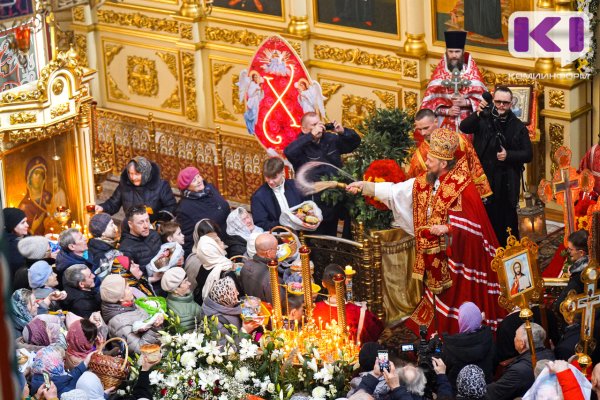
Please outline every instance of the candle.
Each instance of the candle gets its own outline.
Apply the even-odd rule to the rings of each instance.
[[[353,269],[351,265],[346,265],[348,266],[345,266],[344,272],[346,275],[350,275],[354,274],[355,271]]]
[[[86,207],[86,211],[91,214],[95,213],[95,206],[96,208],[95,204],[87,204]]]

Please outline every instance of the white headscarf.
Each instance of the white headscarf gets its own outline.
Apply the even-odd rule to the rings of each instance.
[[[263,229],[255,225],[252,231],[248,228],[242,220],[243,216],[249,212],[242,207],[238,207],[230,213],[227,219],[227,227],[226,231],[228,235],[233,236],[241,236],[246,242],[250,238],[251,233],[261,233],[265,231]]]
[[[98,376],[90,371],[85,371],[77,381],[76,385],[76,389],[80,389],[86,393],[89,400],[105,400],[103,386]]]
[[[202,296],[203,300],[207,296],[215,282],[221,278],[221,273],[233,269],[233,262],[226,257],[226,251],[211,237],[211,233],[201,237],[198,242],[197,255],[202,264],[203,268],[211,271],[208,276],[202,290]]]
[[[539,375],[532,386],[522,398],[524,400],[534,400],[540,391],[546,390],[550,391],[555,390],[557,396],[553,396],[553,398],[559,399],[562,394],[562,391],[555,374],[550,374],[548,366],[546,366]],[[579,385],[584,399],[589,400],[591,396],[591,391],[592,387],[591,384],[583,374],[573,365],[569,364],[568,367],[575,377]]]

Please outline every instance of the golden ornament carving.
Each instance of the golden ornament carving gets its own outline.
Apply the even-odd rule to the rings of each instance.
[[[83,6],[77,6],[72,9],[72,15],[73,21],[78,22],[84,22],[85,20],[85,11]]]
[[[84,34],[77,34],[74,36],[75,40],[75,46],[78,52],[79,56],[79,64],[85,67],[89,67],[87,55],[87,36]]]
[[[300,58],[301,56],[301,42],[295,41],[288,41],[288,42],[297,54]]]
[[[121,89],[120,89],[110,73],[107,73],[106,76],[108,84],[109,94],[109,96],[113,98],[118,100],[122,99],[125,100],[129,100],[129,97],[123,93]]]
[[[181,23],[180,26],[180,37],[183,39],[189,40],[193,40],[193,38],[192,25],[188,24]]]
[[[37,114],[36,112],[26,111],[21,111],[23,112],[12,113],[10,116],[10,125],[15,125],[33,123],[37,122]]]
[[[267,36],[265,35],[260,35],[245,29],[236,31],[217,27],[213,27],[207,26],[205,29],[206,39],[213,41],[221,41],[233,44],[241,44],[245,46],[259,46]]]
[[[234,113],[238,114],[242,114],[245,112],[246,108],[244,101],[240,101],[239,96],[239,85],[237,84],[239,81],[239,74],[232,74],[232,81],[231,85],[232,91],[232,101],[233,105]]]
[[[236,117],[228,110],[227,109],[223,101],[220,97],[216,91],[214,94],[215,98],[216,112],[218,117],[219,117],[224,120],[236,120]]]
[[[376,104],[375,100],[364,97],[352,95],[342,95],[342,125],[356,129],[360,127],[362,123],[370,114],[374,112],[376,108]]]
[[[403,47],[405,52],[409,54],[417,56],[421,56],[427,54],[427,46],[425,42],[425,34],[415,34],[407,33],[407,38],[405,43]]]
[[[429,65],[430,69],[430,74],[431,76],[437,67],[437,64],[433,64],[433,63]],[[480,69],[481,71],[481,66]]]
[[[76,56],[71,51],[60,51],[56,59],[51,61],[43,67],[39,74],[39,77],[34,88],[29,89],[18,92],[11,92],[0,94],[0,104],[6,104],[41,100],[42,101],[47,100],[47,95],[46,91],[50,77],[55,71],[62,68],[69,69],[78,80],[83,75],[83,71]]]
[[[172,75],[177,79],[178,78],[177,67],[177,59],[175,55],[175,54],[168,52],[155,52],[155,53],[167,66]]]
[[[68,119],[55,123],[46,127],[41,127],[33,128],[8,130],[3,132],[4,139],[0,144],[1,153],[12,148],[21,143],[28,142],[33,140],[40,141],[72,130],[74,126],[74,121],[73,117]]]
[[[53,84],[52,86],[52,90],[54,94],[55,95],[59,95],[63,92],[64,86],[64,81],[61,79],[56,79]]]
[[[308,15],[300,16],[296,16],[290,15],[290,21],[287,28],[287,32],[293,35],[298,36],[304,39],[308,38],[310,34],[310,26],[308,20]]]
[[[326,45],[314,45],[314,55],[316,59],[332,60],[344,63],[352,63],[361,66],[366,65],[378,69],[388,69],[397,72],[402,72],[402,59],[396,56],[388,55],[373,54],[359,49],[349,49],[337,48]]]
[[[175,88],[175,89],[171,95],[161,104],[161,108],[174,109],[180,109],[181,107],[181,100],[179,94],[179,88],[178,84]]]
[[[69,101],[64,103],[60,104],[57,106],[50,109],[50,115],[52,119],[56,118],[65,114],[69,112],[70,110],[70,105]]]
[[[158,75],[156,69],[156,62],[147,58],[136,56],[127,56],[127,79],[129,91],[141,96],[152,97],[158,95]]]
[[[550,154],[555,154],[559,147],[563,146],[564,140],[564,126],[560,124],[554,123],[549,123],[549,133],[551,149],[550,150]],[[552,160],[551,170],[551,174],[553,175],[557,167],[555,160]]]
[[[117,45],[105,44],[104,54],[106,61],[106,66],[108,67],[112,62],[115,56],[123,49],[123,45]]]
[[[185,97],[185,114],[187,119],[191,121],[197,121],[198,117],[198,114],[196,102],[196,82],[194,74],[194,68],[195,62],[193,53],[186,52],[181,54],[182,55],[183,73],[183,81]]]
[[[343,84],[339,83],[333,83],[323,82],[322,84],[321,82],[322,91],[324,98],[324,104],[326,105],[327,103],[336,92],[342,87],[343,87]]]
[[[396,96],[394,93],[386,91],[378,90],[373,90],[372,92],[385,104],[386,108],[390,109],[395,107],[396,103]]]
[[[416,61],[408,60],[402,60],[402,66],[403,70],[402,71],[403,77],[408,78],[412,78],[416,79],[418,76],[417,66],[417,62]]]
[[[550,89],[549,92],[549,101],[550,107],[558,108],[563,109],[565,108],[565,92],[562,90],[554,89]]]
[[[404,109],[410,116],[414,116],[417,110],[417,97],[418,99],[417,93],[410,91],[405,91],[403,96],[404,102]]]
[[[121,13],[110,10],[97,10],[97,14],[98,22],[113,25],[127,26],[159,32],[163,32],[178,35],[180,30],[178,21],[173,21],[166,19],[151,17],[138,13]]]
[[[480,69],[483,79],[484,84],[487,86],[488,90],[493,91],[497,85],[532,85],[535,92],[539,93],[543,90],[543,86],[538,80],[529,78],[519,77],[521,76],[516,74],[500,73],[496,73],[487,69],[480,67]]]
[[[213,85],[216,87],[222,78],[233,66],[234,65],[228,64],[214,63],[213,66]]]

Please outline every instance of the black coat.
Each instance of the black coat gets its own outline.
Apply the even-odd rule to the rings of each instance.
[[[115,247],[100,239],[96,238],[93,238],[88,241],[88,256],[96,266],[100,266],[100,259],[105,257],[105,254],[110,251],[115,249]]]
[[[96,270],[96,267],[93,262],[89,259],[84,258],[77,255],[70,251],[61,250],[57,255],[56,259],[55,270],[59,284],[58,288],[63,289],[64,286],[63,281],[63,275],[65,270],[69,267],[73,265],[80,264],[86,265],[92,272]]]
[[[460,130],[465,133],[473,135],[473,145],[492,189],[495,194],[505,192],[506,188],[498,187],[501,183],[497,177],[497,173],[504,171],[508,176],[508,189],[507,198],[512,206],[517,206],[520,190],[520,179],[524,164],[530,162],[533,157],[532,147],[528,130],[524,125],[509,109],[505,129],[503,133],[505,138],[503,145],[507,152],[506,161],[497,161],[497,154],[498,150],[496,132],[491,118],[480,118],[477,113],[473,113],[460,123]]]
[[[156,231],[151,229],[149,235],[145,237],[141,237],[135,236],[128,232],[122,232],[119,249],[123,254],[131,259],[137,264],[139,264],[142,270],[146,275],[146,267],[150,262],[158,253],[162,244],[161,237]]]
[[[532,367],[531,353],[528,350],[520,355],[509,365],[504,373],[499,380],[491,384],[487,385],[486,399],[493,400],[511,400],[517,397],[522,397],[533,384],[535,379]],[[554,360],[554,354],[551,350],[543,348],[536,348],[536,356],[538,361],[543,359]]]
[[[176,210],[176,219],[180,226],[185,239],[184,248],[186,257],[191,253],[194,242],[193,237],[194,228],[198,221],[207,218],[218,224],[221,232],[225,232],[226,228],[226,221],[230,211],[229,203],[223,198],[217,189],[211,184],[205,182],[205,186],[209,193],[204,197],[198,199],[194,198],[188,198],[182,196]]]
[[[281,209],[274,192],[266,182],[255,191],[251,198],[251,209],[253,218],[255,225],[260,227],[267,231],[280,224],[279,221],[281,213]],[[304,201],[304,197],[297,188],[294,180],[285,180],[284,185],[284,194],[290,208],[296,206]]]
[[[83,318],[89,318],[93,312],[100,311],[101,305],[101,297],[97,288],[94,288],[90,291],[85,291],[68,286],[64,286],[67,293],[67,298],[62,302],[65,309]]]
[[[446,375],[456,393],[456,381],[458,374],[463,367],[469,364],[474,364],[480,367],[485,374],[486,382],[491,382],[493,375],[494,347],[493,336],[490,328],[485,326],[476,331],[468,333],[458,333],[444,338],[443,353],[443,359],[447,367]]]
[[[25,258],[21,254],[18,249],[18,243],[21,238],[13,233],[8,233],[4,232],[4,236],[6,243],[6,251],[5,255],[10,269],[10,275],[12,278],[17,270],[25,265]]]
[[[581,326],[579,323],[575,323],[566,327],[564,333],[554,349],[554,352],[557,359],[568,361],[569,358],[575,354],[575,348],[580,339]],[[593,338],[600,338],[600,316],[596,313]],[[594,351],[590,355],[592,359],[592,364],[595,365],[600,361],[600,346],[597,345]]]
[[[152,213],[150,217],[151,222],[155,222],[161,212],[169,213],[173,218],[177,204],[171,188],[169,184],[166,180],[161,179],[160,173],[160,169],[157,164],[151,162],[152,167],[151,178],[144,186],[134,186],[129,179],[127,169],[124,169],[121,175],[119,184],[109,199],[100,205],[103,209],[103,211],[111,215],[116,214],[122,206],[125,212],[131,207],[138,205],[144,205],[152,208]]]
[[[340,134],[325,132],[318,143],[313,141],[313,137],[311,133],[302,133],[284,149],[284,154],[293,166],[296,173],[302,165],[309,161],[320,161],[332,164],[337,167],[342,167],[341,155],[354,151],[361,144],[361,137],[353,130],[348,128],[344,128],[344,132]],[[333,171],[327,170],[326,174]]]

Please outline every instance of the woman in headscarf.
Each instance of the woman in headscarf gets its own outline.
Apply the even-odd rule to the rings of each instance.
[[[53,346],[48,346],[38,351],[35,356],[31,370],[33,375],[31,381],[31,392],[36,392],[44,382],[44,373],[48,374],[51,380],[57,387],[59,397],[64,393],[69,391],[75,389],[77,381],[86,370],[91,354],[73,370],[68,373],[65,371],[64,364],[63,351],[59,347]]]
[[[16,344],[17,348],[24,348],[30,351],[37,351],[42,347],[53,345],[66,349],[66,340],[63,331],[64,326],[60,317],[56,315],[43,314],[35,317],[23,328],[22,337],[17,339]]]
[[[90,371],[85,371],[81,376],[77,382],[76,388],[83,391],[87,396],[88,400],[104,400],[109,398],[109,394],[115,389],[111,388],[104,390],[102,383],[99,378],[96,374]]]
[[[485,380],[490,384],[493,376],[494,343],[491,329],[487,326],[482,325],[482,314],[479,308],[473,302],[465,302],[459,307],[458,316],[459,333],[444,337],[443,356],[443,360],[447,367],[447,376],[455,392],[456,390],[456,382],[458,374],[464,366],[471,364],[478,366],[485,373]]]
[[[117,213],[122,206],[125,211],[134,206],[142,204],[147,207],[151,222],[158,220],[171,220],[174,216],[176,205],[176,201],[170,186],[168,182],[161,178],[160,169],[157,164],[141,156],[138,156],[131,159],[121,174],[120,181],[117,187],[110,198],[102,204],[96,206],[96,212],[103,212],[113,215]]]
[[[227,233],[229,237],[226,243],[230,246],[237,246],[239,254],[233,254],[229,256],[246,254],[247,243],[252,234],[262,233],[264,230],[254,224],[251,214],[243,207],[238,207],[231,212],[227,218]]]
[[[14,292],[11,299],[12,311],[11,315],[15,332],[15,337],[21,336],[24,328],[37,314],[38,309],[38,305],[36,301],[35,296],[31,290],[27,289],[19,289]]]
[[[457,400],[482,400],[486,398],[486,380],[485,375],[482,369],[475,365],[470,364],[463,367],[459,372],[457,376],[456,383],[457,388],[455,391]]]
[[[95,345],[98,338],[98,328],[94,323],[87,319],[81,319],[72,323],[68,331],[66,338],[67,345],[65,359],[65,368],[70,371],[75,368],[91,353],[95,350]]]
[[[187,256],[184,264],[184,268],[191,284],[192,293],[194,292],[197,286],[197,276],[202,266],[202,262],[199,256],[199,244],[200,238],[209,233],[216,233],[219,238],[222,238],[219,226],[213,221],[209,219],[202,219],[196,223],[193,233],[193,245],[191,253]]]
[[[52,200],[52,194],[45,189],[47,173],[47,165],[46,160],[42,157],[38,156],[31,159],[28,163],[25,170],[25,177],[27,189],[27,193],[18,206],[26,215],[31,234],[36,235],[43,235],[45,232],[44,221],[50,211],[52,212],[56,210],[47,210]]]
[[[217,188],[204,180],[197,168],[193,167],[187,167],[179,172],[177,182],[177,184],[181,192],[181,198],[176,211],[177,222],[180,224],[181,230],[185,237],[185,242],[183,246],[186,258],[193,251],[192,248],[195,242],[193,239],[196,230],[197,222],[201,220],[209,219],[219,227],[222,232],[226,229],[226,220],[230,210],[228,202],[222,197]]]
[[[27,217],[24,211],[18,208],[7,207],[3,209],[4,233],[4,238],[7,244],[7,251],[5,252],[10,270],[10,277],[13,277],[17,270],[25,265],[25,259],[18,249],[18,242],[28,234],[29,224],[28,226]]]
[[[260,325],[256,320],[243,321],[241,317],[242,312],[239,299],[239,292],[234,281],[229,275],[217,281],[212,287],[208,295],[204,300],[202,307],[203,314],[209,318],[214,316],[217,318],[219,331],[225,335],[230,335],[230,331],[224,325],[230,325],[235,326],[238,330],[241,329],[246,333],[250,334],[257,329]],[[223,336],[221,340],[226,340]]]

